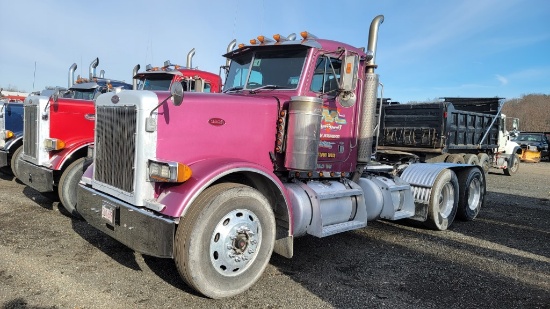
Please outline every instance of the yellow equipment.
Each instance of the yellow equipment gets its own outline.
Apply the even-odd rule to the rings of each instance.
[[[522,162],[533,163],[537,163],[541,161],[541,151],[538,150],[536,146],[527,146],[526,148],[522,148],[522,153],[520,158]]]

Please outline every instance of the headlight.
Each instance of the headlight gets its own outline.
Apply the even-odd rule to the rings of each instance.
[[[157,182],[174,182],[179,183],[183,182],[187,180],[191,177],[192,173],[190,167],[184,164],[177,162],[165,162],[149,160],[148,164],[149,172],[149,177],[150,181]]]
[[[59,139],[53,138],[47,138],[49,139],[45,139],[43,143],[44,147],[47,151],[60,150],[64,148],[65,146],[65,142]]]

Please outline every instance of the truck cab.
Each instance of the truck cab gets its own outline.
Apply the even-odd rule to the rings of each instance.
[[[154,67],[150,64],[146,66],[146,71],[134,74],[134,80],[138,82],[133,88],[139,90],[164,91],[168,91],[173,83],[181,83],[185,92],[193,92],[216,93],[221,92],[221,87],[222,83],[220,75],[192,68],[192,58],[196,52],[194,48],[188,53],[186,66],[171,63],[170,60],[165,61],[162,67]]]
[[[519,144],[522,149],[522,160],[529,162],[538,162],[545,159],[550,160],[549,144],[549,140],[544,132],[521,132],[512,140]]]
[[[456,217],[466,221],[475,219],[482,205],[485,194],[485,178],[480,166],[457,164],[404,164],[393,166],[371,162],[379,77],[374,73],[378,28],[384,19],[381,15],[372,20],[366,48],[355,47],[345,43],[319,38],[307,32],[285,37],[276,33],[272,39],[260,36],[225,53],[229,64],[222,93],[184,93],[183,84],[175,83],[169,91],[136,90],[102,94],[96,102],[95,143],[90,158],[94,161],[85,171],[78,186],[77,210],[89,224],[140,253],[174,259],[180,275],[190,287],[211,298],[230,297],[243,292],[260,278],[273,252],[291,259],[294,251],[294,238],[309,235],[321,238],[366,227],[368,221],[379,219],[396,220],[407,218],[423,222],[429,229],[446,230]]]
[[[0,103],[0,167],[3,171],[14,173],[11,169],[13,154],[22,146],[23,128],[23,101],[17,101],[11,102],[8,100],[2,100]]]
[[[25,100],[24,108],[23,147],[13,158],[15,176],[26,185],[42,193],[53,192],[58,194],[62,204],[70,214],[78,215],[74,209],[76,184],[80,176],[84,159],[87,153],[87,147],[94,143],[94,133],[95,109],[93,100],[103,93],[125,89],[132,89],[132,84],[104,78],[102,71],[98,77],[96,70],[100,60],[96,58],[91,62],[89,78],[78,77],[75,82],[74,73],[78,65],[74,64],[69,68],[68,91],[59,90],[49,95],[32,95]]]

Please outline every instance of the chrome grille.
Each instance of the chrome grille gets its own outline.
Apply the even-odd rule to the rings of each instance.
[[[120,107],[104,106],[97,106],[96,111],[95,168],[95,180],[99,181],[127,192],[133,192],[134,168],[134,163],[136,140],[135,142],[137,110],[135,106],[124,106]]]
[[[37,158],[37,149],[38,129],[38,125],[39,105],[25,105],[24,108],[24,132],[23,141],[24,149],[23,147],[24,154],[35,159]]]

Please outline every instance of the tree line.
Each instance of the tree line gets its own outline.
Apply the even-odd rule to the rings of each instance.
[[[519,131],[536,132],[550,132],[550,95],[540,94],[529,94],[517,99],[506,100],[502,109],[502,113],[506,115],[507,119],[514,118],[519,118]],[[508,126],[511,126],[511,121],[508,121]]]

